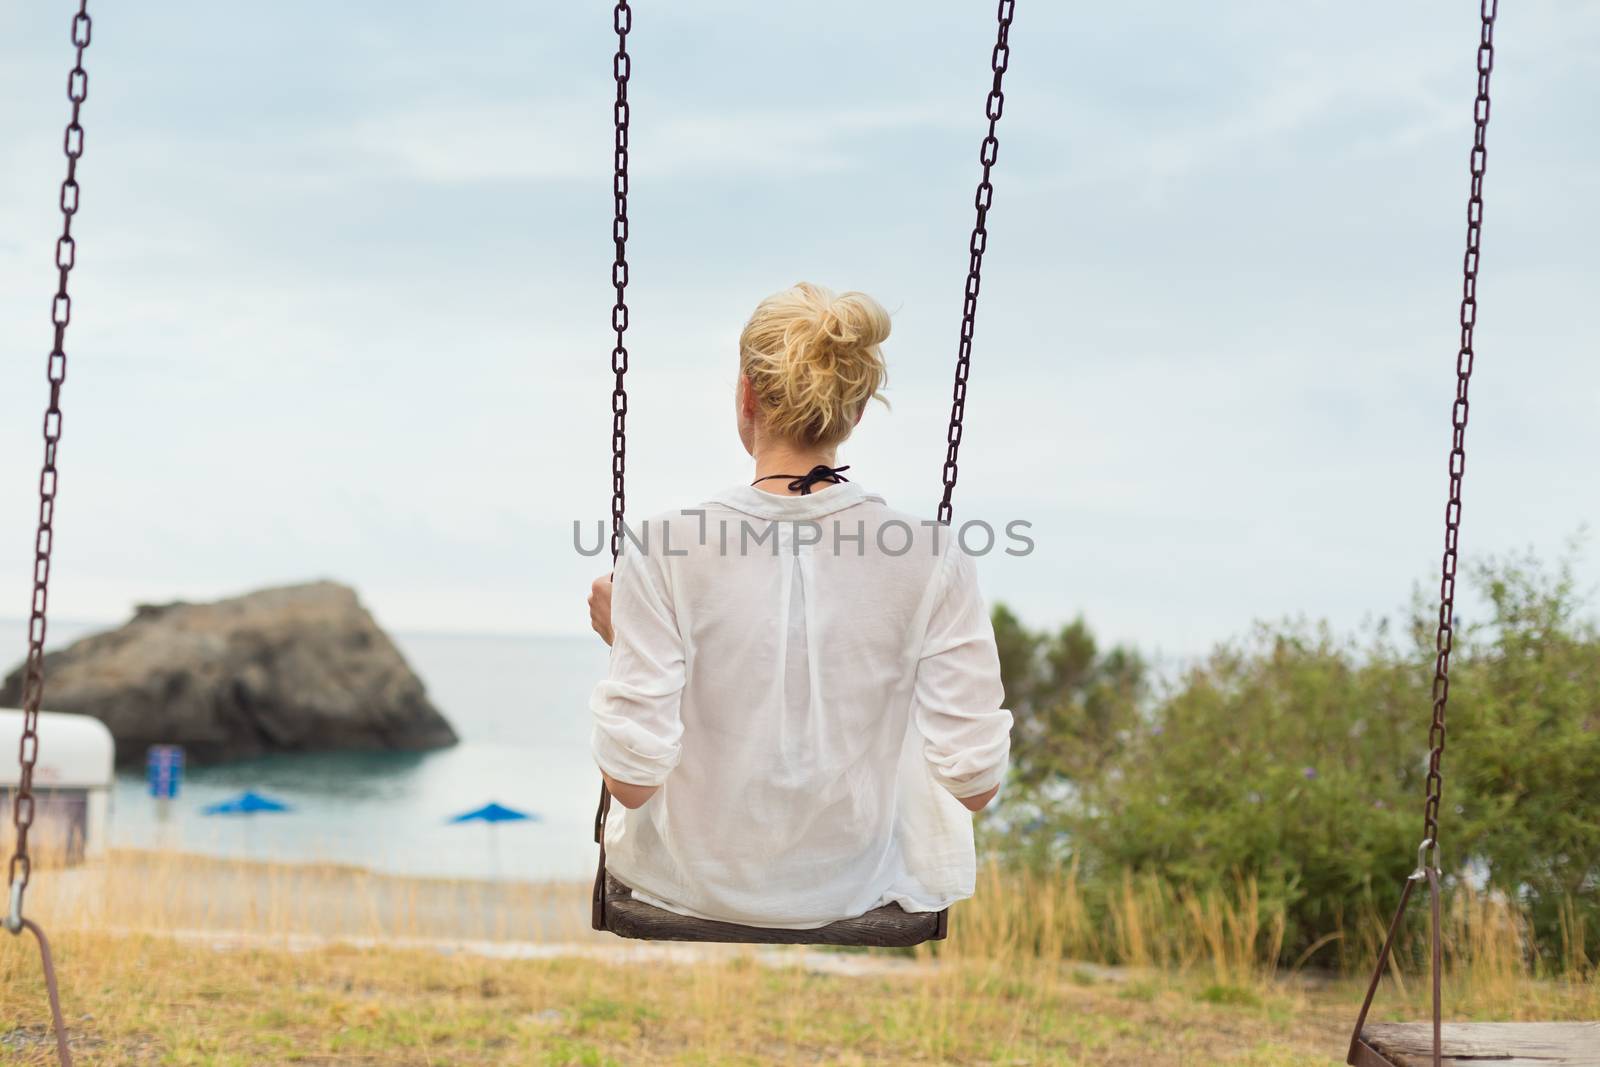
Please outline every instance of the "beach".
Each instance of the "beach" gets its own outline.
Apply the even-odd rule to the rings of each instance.
[[[164,809],[149,796],[141,752],[120,752],[109,826],[110,846],[292,864],[341,864],[418,877],[521,881],[582,880],[593,867],[592,819],[599,778],[589,753],[588,693],[605,669],[607,651],[597,638],[399,633],[395,640],[461,738],[459,745],[433,752],[336,752],[290,753],[187,769],[177,798]],[[235,818],[206,817],[202,810],[248,790],[271,797],[291,807],[289,813]],[[495,827],[449,824],[448,819],[493,801],[531,814],[535,820]],[[103,626],[64,623],[51,625],[51,647],[60,647]],[[24,649],[22,624],[0,623],[0,648]]]

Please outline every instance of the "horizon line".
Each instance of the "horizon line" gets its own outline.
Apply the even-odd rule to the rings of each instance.
[[[379,623],[379,628],[391,636],[421,638],[439,637],[460,638],[521,639],[580,639],[590,635],[586,631],[568,630],[497,630],[414,628],[406,626],[386,627]],[[49,623],[53,626],[58,625],[88,629],[116,629],[132,621],[131,617],[122,621],[94,620],[75,618],[50,618]],[[13,625],[26,629],[29,619],[21,616],[0,616],[0,626]]]

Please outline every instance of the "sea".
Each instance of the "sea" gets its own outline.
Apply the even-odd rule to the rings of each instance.
[[[164,804],[150,797],[142,767],[118,770],[108,836],[113,847],[167,848],[202,854],[280,862],[330,862],[413,876],[530,881],[592,878],[596,856],[591,832],[600,779],[589,753],[588,693],[607,667],[607,648],[595,637],[482,636],[396,633],[392,636],[462,740],[456,747],[428,753],[324,753],[274,756],[186,770],[177,799]],[[249,789],[288,805],[288,812],[247,815],[205,815],[202,810]],[[525,821],[452,823],[451,818],[493,802],[533,816]],[[25,650],[25,625],[0,622],[0,650],[15,649],[7,667]],[[52,622],[50,632],[52,649],[102,627]]]

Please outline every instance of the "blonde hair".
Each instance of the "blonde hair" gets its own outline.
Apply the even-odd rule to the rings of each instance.
[[[833,445],[848,437],[868,402],[875,398],[887,404],[880,392],[888,377],[880,345],[890,335],[890,316],[878,302],[862,292],[848,292],[838,295],[823,287],[803,282],[761,301],[740,335],[740,367],[762,409],[765,429],[776,437],[807,445]]]

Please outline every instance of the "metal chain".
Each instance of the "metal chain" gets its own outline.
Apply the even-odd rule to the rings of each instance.
[[[618,44],[613,63],[616,97],[614,107],[614,209],[613,234],[615,249],[612,278],[615,291],[615,301],[612,311],[612,325],[615,332],[615,345],[612,352],[612,367],[615,377],[612,399],[613,426],[612,439],[612,526],[610,546],[614,563],[621,549],[625,507],[626,419],[628,403],[625,381],[629,358],[625,342],[629,311],[626,301],[628,274],[626,247],[629,227],[627,203],[628,182],[629,118],[628,84],[632,64],[627,49],[627,36],[631,28],[631,9],[627,0],[617,0],[614,11],[614,24]]]
[[[49,397],[43,425],[44,454],[39,485],[39,505],[22,704],[24,719],[19,748],[20,775],[12,812],[16,838],[9,866],[10,904],[5,924],[15,934],[22,928],[22,899],[32,874],[28,835],[36,814],[32,786],[38,751],[38,716],[43,694],[47,605],[53,543],[54,506],[57,488],[57,451],[62,428],[61,394],[67,371],[65,336],[73,311],[68,282],[77,257],[72,224],[79,205],[78,162],[84,150],[84,130],[80,113],[88,92],[88,76],[84,66],[84,53],[90,42],[92,27],[86,0],[82,0],[72,21],[71,38],[76,48],[76,59],[67,83],[72,115],[63,135],[67,172],[59,194],[63,228],[56,247],[57,290],[52,303],[53,346],[47,362]]]
[[[943,470],[943,495],[938,510],[938,521],[950,523],[953,516],[952,498],[958,475],[958,456],[962,435],[966,396],[983,258],[987,243],[987,217],[993,198],[992,172],[998,153],[997,129],[1004,107],[1003,78],[1010,64],[1009,33],[1014,14],[1015,0],[1000,0],[997,12],[998,25],[997,38],[991,57],[992,87],[987,97],[985,111],[990,124],[980,150],[982,174],[975,197],[976,218],[969,242],[969,270],[966,281],[962,320],[947,442],[947,455]]]
[[[1452,409],[1452,443],[1449,455],[1449,483],[1433,688],[1423,839],[1419,852],[1419,874],[1430,868],[1438,871],[1438,818],[1443,786],[1442,759],[1445,748],[1450,659],[1453,647],[1454,606],[1466,434],[1469,412],[1468,392],[1475,356],[1476,294],[1483,209],[1482,191],[1486,164],[1486,131],[1490,116],[1490,81],[1494,57],[1493,33],[1499,0],[1480,0],[1481,35],[1477,55],[1478,82],[1474,108],[1474,140],[1469,159],[1471,180],[1467,214],[1467,236],[1463,267],[1463,285],[1459,316],[1460,338],[1456,368],[1456,394]]]
[[[614,110],[614,205],[613,236],[615,250],[612,281],[616,295],[611,318],[616,340],[612,353],[612,369],[615,376],[612,397],[613,428],[612,437],[612,505],[611,554],[615,565],[622,545],[625,508],[626,418],[628,403],[625,380],[629,359],[625,341],[629,312],[625,297],[628,275],[626,248],[629,226],[627,204],[630,105],[627,92],[632,63],[627,48],[627,36],[631,28],[631,8],[627,0],[618,0],[614,8],[614,25],[618,46],[612,63],[616,87]],[[605,887],[606,874],[605,825],[612,797],[603,779],[596,812],[594,836],[600,850],[592,901],[592,924],[595,929],[606,928]]]
[[[92,37],[92,21],[87,11],[87,0],[81,0],[71,24],[71,39],[76,49],[75,62],[66,84],[72,112],[64,133],[63,149],[66,157],[66,173],[59,195],[62,229],[56,245],[57,289],[52,304],[53,344],[47,363],[49,398],[43,425],[44,453],[39,486],[39,507],[23,692],[23,729],[19,744],[19,780],[12,813],[16,836],[9,867],[9,904],[4,924],[12,934],[32,933],[39,948],[59,1065],[71,1067],[72,1059],[49,942],[41,927],[23,916],[24,894],[33,874],[28,836],[36,814],[32,786],[38,751],[38,718],[44,691],[44,648],[47,626],[48,591],[53,545],[54,506],[57,488],[57,454],[62,428],[61,394],[67,371],[65,337],[71,319],[70,274],[76,264],[76,246],[71,227],[80,203],[76,167],[85,147],[81,111],[88,94],[88,78],[83,59]]]

